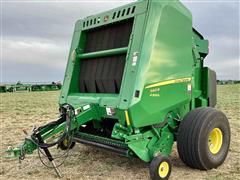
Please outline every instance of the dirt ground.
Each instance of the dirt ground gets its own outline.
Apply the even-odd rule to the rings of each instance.
[[[0,145],[0,152],[2,153],[9,146],[18,146],[25,137],[21,129],[26,129],[30,132],[34,125],[42,125],[58,117],[58,102],[59,91],[53,92],[25,92],[0,94],[0,116],[1,120],[0,129],[1,138]],[[76,179],[124,179],[149,179],[149,165],[136,158],[124,158],[96,148],[77,144],[70,153],[68,158],[60,169],[63,175],[63,180]],[[230,122],[231,128],[231,144],[228,156],[224,164],[217,169],[206,171],[195,170],[188,167],[182,163],[179,157],[175,146],[172,153],[171,158],[173,166],[172,170],[171,179],[203,179],[208,180],[215,179],[219,180],[224,179],[240,179],[240,118],[239,114],[240,110],[240,85],[222,85],[218,87],[218,101],[217,108],[223,111],[227,116]],[[57,179],[54,171],[43,166],[38,158],[37,151],[32,155],[27,156],[25,160],[20,165],[17,159],[10,159],[2,158],[1,154],[0,175],[0,179]]]

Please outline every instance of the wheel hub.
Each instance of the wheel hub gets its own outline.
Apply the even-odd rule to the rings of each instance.
[[[220,150],[222,146],[223,141],[223,137],[222,132],[219,128],[215,128],[210,132],[208,140],[208,145],[209,149],[212,154],[217,154]]]
[[[162,162],[159,167],[159,176],[162,178],[166,177],[168,175],[169,169],[169,164],[166,162]]]

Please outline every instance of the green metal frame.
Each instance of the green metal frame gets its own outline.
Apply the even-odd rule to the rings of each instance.
[[[203,38],[196,30],[192,29],[192,16],[189,10],[182,5],[179,1],[140,1],[87,18],[76,22],[65,75],[64,82],[59,101],[60,106],[68,104],[81,111],[74,122],[73,130],[89,121],[100,121],[104,118],[117,119],[118,121],[115,125],[112,132],[112,138],[120,143],[124,142],[132,153],[136,154],[141,159],[147,162],[151,161],[153,157],[159,154],[167,156],[171,153],[173,143],[176,139],[178,127],[180,122],[187,113],[191,110],[201,106],[208,106],[207,89],[206,84],[202,84],[203,72],[203,61],[208,52],[208,41]],[[78,87],[78,79],[81,60],[115,55],[124,53],[127,53],[125,67],[120,92],[119,94],[114,94],[80,93]],[[129,18],[134,18],[133,28],[128,47],[125,47],[89,53],[83,53],[84,46],[86,43],[86,30],[117,22]],[[46,139],[61,131],[65,125],[63,124],[50,132],[48,131],[41,135]],[[27,152],[32,152],[35,147],[27,140],[26,145]],[[111,115],[107,115],[106,108],[115,108],[115,114]],[[114,14],[124,14],[123,11],[129,11],[135,11],[126,15],[115,17]],[[90,110],[84,111],[85,105],[90,106]],[[140,93],[136,97],[136,91]],[[20,152],[16,149],[15,154]],[[101,137],[94,137],[98,139]]]

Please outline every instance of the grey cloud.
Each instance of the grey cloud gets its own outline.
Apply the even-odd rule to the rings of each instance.
[[[127,3],[126,1],[116,1],[97,3],[93,1],[90,3],[85,1],[70,3],[72,2],[48,2],[7,2],[3,3],[3,65],[1,69],[3,73],[3,77],[2,78],[4,82],[15,82],[19,80],[24,81],[43,81],[62,80],[66,64],[75,22],[80,19],[107,9],[111,9]]]
[[[189,2],[187,1],[183,3],[191,10],[192,10],[193,16],[193,25],[198,29],[205,35],[213,37],[224,36],[231,37],[235,37],[238,35],[239,31],[238,32],[239,24],[239,2],[217,1],[193,1]]]
[[[216,71],[219,79],[240,79],[239,68],[240,70],[239,57],[239,2],[219,1],[184,1],[184,3],[191,11],[193,15],[193,25],[205,38],[209,40],[210,45],[209,48],[210,52],[205,61],[205,64]]]
[[[91,2],[66,2],[35,2],[3,3],[3,32],[5,36],[36,36],[44,38],[57,39],[70,39],[74,26],[74,24],[77,20],[96,13],[119,6],[127,2],[119,2],[113,1],[108,3],[106,2],[97,3],[93,1]]]
[[[3,74],[3,81],[15,81],[19,80],[24,81],[43,81],[62,80],[64,72],[73,31],[74,24],[78,19],[123,5],[130,1],[109,1],[104,1],[55,2],[34,2],[3,2],[3,64],[2,68]],[[218,77],[222,79],[239,79],[239,2],[232,2],[186,1],[182,2],[189,8],[193,15],[193,26],[206,37],[210,42],[210,53],[206,60],[206,64],[217,71]]]
[[[54,81],[55,82],[59,81],[63,79],[63,69],[54,69],[54,68],[43,65],[38,65],[30,63],[26,63],[10,62],[3,61],[3,69],[7,69],[7,71],[3,71],[3,77],[6,77],[7,75],[7,79],[3,79],[3,82],[8,82],[15,83],[19,80],[22,82],[50,82]]]
[[[8,40],[3,40],[3,44],[4,48],[3,53],[3,59],[7,59],[8,61],[6,62],[15,62],[16,58],[18,63],[22,63],[29,64],[27,63],[38,65],[43,65],[54,68],[59,68],[61,69],[65,67],[64,59],[68,59],[66,55],[69,47],[65,46],[65,44],[57,44],[53,41],[51,41],[39,39],[31,40],[33,39],[23,39],[25,40],[14,38],[8,38]]]

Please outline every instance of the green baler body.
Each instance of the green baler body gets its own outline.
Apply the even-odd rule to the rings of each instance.
[[[208,52],[208,41],[203,38],[197,31],[192,28],[192,17],[190,11],[177,1],[149,1],[138,1],[131,4],[83,19],[76,22],[75,28],[63,85],[59,102],[60,106],[68,103],[76,109],[91,111],[91,114],[82,122],[93,121],[95,129],[101,127],[101,121],[105,120],[109,121],[116,120],[112,131],[111,138],[125,143],[131,151],[145,161],[149,161],[158,153],[166,155],[170,154],[173,142],[176,138],[179,123],[184,116],[191,110],[197,107],[215,105],[214,82],[214,72],[203,66],[203,61]],[[120,75],[117,80],[113,78],[118,72],[119,64],[109,62],[119,60],[123,61],[125,65],[121,65],[122,71],[122,80]],[[110,29],[101,36],[109,35],[99,43],[99,34],[104,33],[104,28]],[[114,40],[128,39],[127,43],[116,43],[114,46]],[[99,71],[106,73],[102,79],[98,77]],[[113,93],[105,89],[110,87],[113,82]],[[84,75],[83,71],[89,74],[81,81],[81,75]],[[107,107],[115,111],[111,114],[107,113]],[[117,31],[116,28],[126,26],[121,31]],[[82,119],[80,112],[76,117]],[[87,65],[91,61],[96,61],[91,65]],[[91,51],[87,46],[92,46]],[[106,67],[109,71],[102,70]],[[123,37],[129,33],[129,37]],[[113,45],[108,45],[108,43],[113,43]],[[115,30],[111,29],[113,25]],[[133,26],[128,29],[127,26]],[[82,88],[80,83],[84,84]],[[99,81],[102,85],[100,88]],[[104,43],[104,47],[100,45]],[[107,85],[104,86],[105,81]]]

